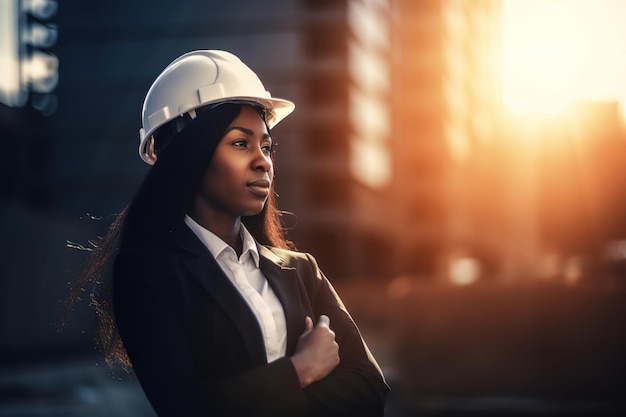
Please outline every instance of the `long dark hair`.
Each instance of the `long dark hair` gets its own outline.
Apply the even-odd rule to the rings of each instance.
[[[229,125],[241,112],[242,104],[224,104],[199,113],[197,118],[192,121],[165,146],[157,144],[159,151],[157,161],[148,173],[129,205],[118,214],[105,235],[93,244],[86,262],[74,284],[66,301],[64,316],[66,320],[73,306],[90,286],[89,302],[99,319],[95,342],[108,365],[119,364],[127,370],[132,367],[118,332],[113,311],[112,296],[112,263],[118,251],[162,239],[176,222],[182,219],[204,172],[211,160],[217,145]],[[292,243],[286,239],[279,212],[276,207],[275,194],[273,188],[263,210],[259,214],[242,218],[244,225],[260,244],[289,249],[295,249]],[[259,109],[259,113],[263,118],[263,112]]]

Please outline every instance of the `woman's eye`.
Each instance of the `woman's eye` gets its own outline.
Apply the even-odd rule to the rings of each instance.
[[[232,146],[241,147],[247,147],[247,141],[243,140],[237,140],[232,143],[234,145]]]
[[[269,144],[263,146],[262,149],[264,153],[271,154],[273,150],[273,145]]]

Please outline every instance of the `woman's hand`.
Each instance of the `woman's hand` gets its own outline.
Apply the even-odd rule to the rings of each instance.
[[[317,325],[313,328],[313,321],[308,315],[305,320],[305,330],[300,337],[296,349],[295,353],[291,358],[299,378],[300,382],[302,388],[325,377],[339,364],[340,360],[338,352],[338,345],[335,340],[335,334],[329,327],[329,316],[321,315]]]

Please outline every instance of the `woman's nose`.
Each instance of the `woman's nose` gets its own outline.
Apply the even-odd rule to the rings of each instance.
[[[264,172],[268,172],[272,168],[273,164],[272,160],[270,155],[265,152],[262,148],[258,148],[255,153],[255,157],[253,163],[253,168],[256,169],[261,170]]]

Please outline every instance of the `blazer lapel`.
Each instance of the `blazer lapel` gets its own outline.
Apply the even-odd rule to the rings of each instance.
[[[172,232],[174,242],[180,247],[196,255],[193,259],[186,263],[190,273],[208,293],[215,302],[232,321],[239,332],[246,345],[252,364],[261,364],[267,362],[264,340],[260,326],[255,315],[239,292],[228,278],[210,252],[191,230],[182,221]]]
[[[258,245],[260,257],[260,268],[280,301],[284,310],[287,328],[287,355],[291,355],[294,351],[299,337],[304,330],[304,320],[307,314],[304,308],[303,301],[309,299],[302,297],[298,274],[295,268],[283,266],[284,260],[262,245]]]

